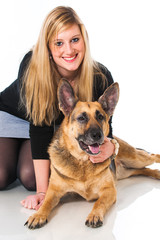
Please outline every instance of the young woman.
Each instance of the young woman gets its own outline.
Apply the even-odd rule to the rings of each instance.
[[[25,187],[29,190],[36,190],[36,194],[29,196],[20,203],[25,207],[32,209],[38,209],[42,203],[48,186],[49,172],[49,166],[50,164],[47,149],[55,130],[61,123],[63,119],[63,114],[59,111],[56,92],[59,80],[63,77],[67,79],[73,87],[79,99],[83,101],[95,101],[101,96],[105,89],[113,83],[112,77],[107,68],[96,62],[91,57],[89,47],[88,36],[85,27],[73,9],[61,6],[56,8],[48,14],[43,25],[37,42],[33,49],[26,54],[20,65],[17,81],[14,82],[0,94],[0,189],[4,189],[10,184],[18,178]],[[97,156],[89,157],[93,163],[102,162],[113,154],[114,150],[114,145],[109,141],[112,136],[112,129],[110,120],[110,133],[105,139],[104,143],[101,147],[101,153]]]

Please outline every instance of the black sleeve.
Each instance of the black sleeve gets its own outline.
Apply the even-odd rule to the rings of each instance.
[[[54,133],[54,129],[53,126],[42,126],[44,127],[38,126],[34,126],[31,122],[30,124],[30,136],[31,144],[32,158],[35,159],[49,159],[48,150],[48,148]]]
[[[19,80],[22,79],[26,69],[30,61],[32,55],[32,51],[29,51],[24,57],[21,62],[18,73],[18,78]]]
[[[99,63],[98,64],[100,69],[103,74],[104,74],[106,78],[105,80],[105,84],[103,81],[101,76],[99,75],[95,75],[94,80],[93,96],[93,100],[95,101],[99,100],[98,99],[104,92],[114,81],[110,71],[103,65]],[[110,130],[109,133],[107,137],[112,138],[113,138],[112,120],[112,116],[109,121]]]
[[[32,53],[31,51],[26,54],[21,62],[18,73],[18,76],[16,80],[9,86],[0,93],[0,110],[7,112],[13,115],[23,119],[26,119],[26,113],[24,105],[23,108],[20,103],[20,83],[22,79],[26,68],[31,58]]]

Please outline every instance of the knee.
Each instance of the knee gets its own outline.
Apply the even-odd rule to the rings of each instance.
[[[35,191],[36,189],[36,183],[34,170],[32,170],[29,168],[25,168],[22,170],[21,168],[21,172],[19,174],[19,179],[25,188],[30,191]]]
[[[16,176],[15,173],[9,171],[8,169],[4,168],[0,168],[0,190],[3,190],[7,188],[8,186],[9,185],[15,181],[16,180]]]

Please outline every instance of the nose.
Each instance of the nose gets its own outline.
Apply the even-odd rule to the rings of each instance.
[[[91,128],[89,132],[90,138],[94,141],[98,141],[102,139],[103,138],[103,134],[101,129],[99,128]]]
[[[71,55],[73,52],[74,51],[71,43],[66,43],[65,52],[67,55]]]

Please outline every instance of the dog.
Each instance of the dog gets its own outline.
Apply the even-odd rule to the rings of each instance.
[[[89,227],[93,227],[94,228],[102,226],[105,214],[116,201],[116,180],[127,178],[136,175],[143,175],[152,177],[160,180],[160,171],[147,168],[145,167],[151,164],[160,162],[160,155],[156,154],[150,154],[143,150],[138,150],[119,138],[114,137],[119,145],[118,155],[114,159],[108,158],[104,162],[95,164],[89,160],[90,155],[94,155],[99,154],[101,144],[103,144],[104,138],[109,132],[109,120],[113,113],[118,101],[119,95],[119,87],[118,83],[113,83],[96,102],[82,102],[78,100],[70,84],[65,80],[61,80],[58,89],[59,108],[63,112],[65,117],[60,127],[54,135],[48,150],[51,163],[51,174],[48,189],[43,203],[39,210],[30,217],[25,224],[30,229],[40,228],[47,223],[47,219],[52,210],[59,202],[62,197],[67,193],[74,192],[80,195],[88,201],[92,200],[96,200],[96,201],[91,212],[88,216],[85,223]],[[111,161],[114,161],[115,171],[110,168]]]

